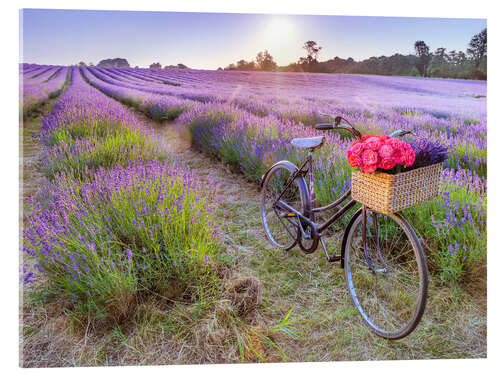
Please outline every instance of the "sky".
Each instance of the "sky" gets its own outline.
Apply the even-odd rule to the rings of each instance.
[[[439,47],[444,47],[448,50],[465,51],[472,36],[486,27],[486,19],[419,18],[400,17],[330,16],[208,13],[66,10],[34,9],[20,10],[21,62],[57,65],[70,65],[82,61],[96,64],[102,59],[119,57],[126,58],[131,66],[147,67],[155,61],[165,65],[182,63],[192,68],[203,69],[216,69],[243,59],[250,61],[260,51],[267,49],[279,65],[287,65],[306,53],[302,48],[305,41],[314,40],[322,47],[318,60],[322,61],[338,56],[342,58],[351,57],[358,61],[373,56],[414,53],[413,45],[416,40],[424,40],[432,51]]]

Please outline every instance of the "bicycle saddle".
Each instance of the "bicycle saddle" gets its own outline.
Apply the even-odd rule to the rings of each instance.
[[[324,136],[317,136],[319,137],[298,138],[294,138],[291,142],[292,146],[297,147],[295,148],[309,149],[312,151],[319,148],[324,144],[324,140],[325,140]]]

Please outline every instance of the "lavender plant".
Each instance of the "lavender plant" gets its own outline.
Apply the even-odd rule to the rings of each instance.
[[[213,223],[215,198],[203,193],[200,181],[191,173],[175,165],[154,161],[146,164],[138,161],[126,168],[118,166],[110,170],[100,169],[94,174],[92,181],[82,182],[67,174],[60,175],[55,186],[54,198],[47,210],[37,205],[28,221],[29,225],[24,229],[24,253],[36,261],[34,268],[48,280],[50,289],[57,294],[65,296],[80,310],[97,313],[104,318],[119,320],[125,317],[140,294],[153,291],[166,295],[175,292],[188,298],[199,299],[211,294],[217,286],[218,246]],[[27,282],[33,278],[35,270],[27,268],[25,276]]]
[[[20,79],[20,90],[21,106],[23,117],[26,117],[49,99],[57,97],[62,91],[69,80],[68,79],[72,69],[68,67],[51,67],[46,70],[42,70],[39,74],[33,74],[34,72],[30,70],[29,74],[24,74]]]
[[[443,162],[448,159],[448,148],[438,142],[434,142],[428,139],[424,138],[418,138],[409,144],[413,149],[415,153],[415,160],[412,166],[405,169],[406,170],[410,170],[432,165]]]
[[[44,150],[41,168],[44,173],[49,179],[53,179],[60,173],[68,173],[79,179],[90,176],[90,171],[96,170],[101,167],[111,168],[117,165],[125,166],[140,158],[145,161],[164,158],[165,154],[161,149],[156,139],[152,138],[152,133],[122,106],[85,83],[78,69],[74,69],[71,76],[72,81],[71,88],[61,96],[55,105],[50,116],[46,117],[43,122],[40,138],[47,146]]]

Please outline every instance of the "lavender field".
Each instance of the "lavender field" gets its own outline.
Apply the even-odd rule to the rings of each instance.
[[[277,324],[246,325],[245,318],[228,318],[219,301],[231,299],[226,275],[242,273],[240,256],[227,249],[244,245],[256,254],[265,248],[258,240],[246,245],[237,229],[250,213],[237,210],[227,213],[230,196],[210,188],[221,183],[221,173],[241,175],[245,189],[256,189],[265,170],[283,158],[299,164],[306,154],[290,146],[291,138],[326,135],[326,145],[316,153],[315,192],[319,203],[327,205],[350,187],[351,170],[345,155],[352,142],[346,134],[316,131],[311,125],[327,121],[319,112],[344,116],[364,134],[388,134],[398,129],[410,129],[417,137],[438,141],[449,148],[450,158],[445,162],[439,198],[404,212],[422,239],[436,295],[451,289],[461,291],[450,297],[451,312],[463,293],[484,295],[486,287],[487,149],[486,82],[476,81],[359,75],[126,68],[68,67],[21,64],[20,69],[22,115],[26,120],[41,108],[41,128],[33,137],[39,148],[38,172],[45,181],[24,211],[22,281],[35,296],[56,295],[59,303],[85,321],[90,315],[96,327],[107,327],[133,320],[161,321],[172,346],[203,341],[205,346],[188,350],[190,358],[163,358],[168,363],[232,362],[236,361],[323,360],[285,352],[286,343],[295,339],[294,328],[288,329],[290,305],[260,316]],[[376,358],[446,358],[484,355],[485,326],[481,325],[450,337],[449,350],[433,351],[431,342],[455,330],[454,322],[437,327],[431,322],[443,302],[432,301],[429,321],[407,343],[427,342],[429,349],[409,352],[405,343],[390,352],[370,352]],[[165,138],[165,129],[178,134],[178,139],[205,156],[210,165],[193,169]],[[367,359],[361,355],[344,356],[338,347],[330,347],[331,359]],[[349,321],[354,337],[367,334],[353,314]],[[156,296],[163,296],[153,304],[174,310],[164,315],[145,307]],[[178,329],[179,321],[205,333],[203,339],[191,332]],[[461,346],[467,334],[475,340],[471,353]],[[273,277],[255,267],[252,276],[265,281]],[[107,364],[96,354],[83,364]],[[307,316],[307,302],[293,308]],[[130,361],[117,363],[141,363],[131,353]],[[274,294],[264,291],[264,300]],[[329,284],[317,288],[331,289]]]
[[[289,146],[292,137],[322,135],[310,126],[326,120],[318,112],[339,114],[349,119],[365,134],[377,133],[388,134],[397,129],[410,129],[419,137],[436,140],[449,147],[450,157],[445,166],[441,199],[409,211],[422,235],[430,245],[430,257],[436,258],[441,278],[457,281],[466,276],[485,255],[486,233],[486,197],[487,175],[486,150],[486,82],[370,76],[316,74],[227,72],[143,69],[104,69],[85,67],[80,71],[87,82],[107,95],[136,108],[155,120],[175,120],[175,125],[189,127],[193,146],[227,163],[232,164],[245,175],[256,182],[273,163],[282,159],[299,162],[303,156]],[[351,141],[340,134],[328,134],[327,146],[320,151],[317,175],[318,197],[322,203],[327,203],[347,189],[350,182],[350,170],[345,158],[346,150]]]

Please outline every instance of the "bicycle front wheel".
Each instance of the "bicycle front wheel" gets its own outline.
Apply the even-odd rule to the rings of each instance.
[[[364,321],[377,335],[389,339],[401,339],[413,331],[420,321],[425,309],[428,285],[428,271],[422,248],[416,234],[406,220],[399,214],[384,215],[367,209],[365,238],[363,242],[363,232],[362,211],[358,212],[348,231],[345,244],[344,265],[345,276],[351,299],[361,314]]]

